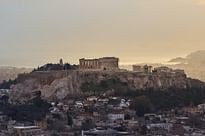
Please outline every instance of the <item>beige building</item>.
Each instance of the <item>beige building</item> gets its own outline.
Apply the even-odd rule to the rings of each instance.
[[[35,126],[18,126],[14,127],[15,134],[13,135],[16,136],[40,136],[42,133],[41,129],[39,127]]]
[[[83,58],[79,60],[80,69],[91,70],[116,70],[120,67],[118,67],[119,59],[114,57],[102,57],[104,58],[94,59],[87,59]]]

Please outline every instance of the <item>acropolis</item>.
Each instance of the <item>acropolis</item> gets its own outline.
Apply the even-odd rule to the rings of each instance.
[[[115,70],[119,69],[118,62],[119,64],[119,58],[113,57],[102,57],[104,58],[92,59],[87,59],[83,58],[79,60],[79,66],[82,71],[82,69],[85,70]]]

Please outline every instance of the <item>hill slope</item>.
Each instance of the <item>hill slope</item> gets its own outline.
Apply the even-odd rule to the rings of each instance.
[[[33,72],[29,74],[20,75],[17,80],[17,84],[11,87],[13,93],[11,99],[14,101],[20,101],[22,102],[30,97],[31,93],[37,91],[41,91],[44,98],[48,100],[61,100],[65,99],[68,95],[72,95],[81,94],[84,92],[89,92],[96,91],[105,92],[113,90],[118,92],[123,91],[129,91],[148,90],[165,91],[170,88],[181,89],[186,89],[194,86],[201,87],[205,88],[205,84],[197,80],[188,79],[185,74],[181,73],[173,73],[175,72],[167,73],[156,73],[150,74],[131,72],[117,71],[119,72],[99,71],[86,71],[70,70],[67,71]]]

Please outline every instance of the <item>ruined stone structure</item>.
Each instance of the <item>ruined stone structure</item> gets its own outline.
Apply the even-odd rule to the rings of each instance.
[[[133,65],[133,71],[138,72],[148,73],[152,73],[152,66],[144,65],[145,66],[137,65]]]
[[[104,58],[94,59],[87,59],[83,58],[79,60],[80,69],[91,70],[117,70],[119,68],[118,65],[119,59],[114,57],[102,57]]]
[[[186,74],[184,70],[178,69],[174,69],[164,66],[160,67],[154,68],[153,73],[164,74],[166,73],[167,74],[171,75],[184,76],[186,77]]]

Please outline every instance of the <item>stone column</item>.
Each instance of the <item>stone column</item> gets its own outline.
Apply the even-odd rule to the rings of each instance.
[[[88,60],[88,67],[86,68],[90,69],[90,60]]]
[[[90,60],[88,60],[88,69],[90,69]]]
[[[92,60],[91,63],[91,69],[95,69],[95,60]]]
[[[84,69],[88,68],[87,67],[87,60],[85,60],[84,63]]]
[[[90,68],[89,67],[89,62],[90,61],[86,60],[86,69]]]
[[[82,63],[82,69],[85,69],[85,60],[83,60]]]
[[[95,58],[94,63],[94,69],[97,69],[97,60]]]
[[[90,67],[88,68],[92,69],[92,65],[93,61],[91,59],[90,62]]]
[[[79,68],[82,69],[84,68],[84,59],[80,59],[79,62]]]

